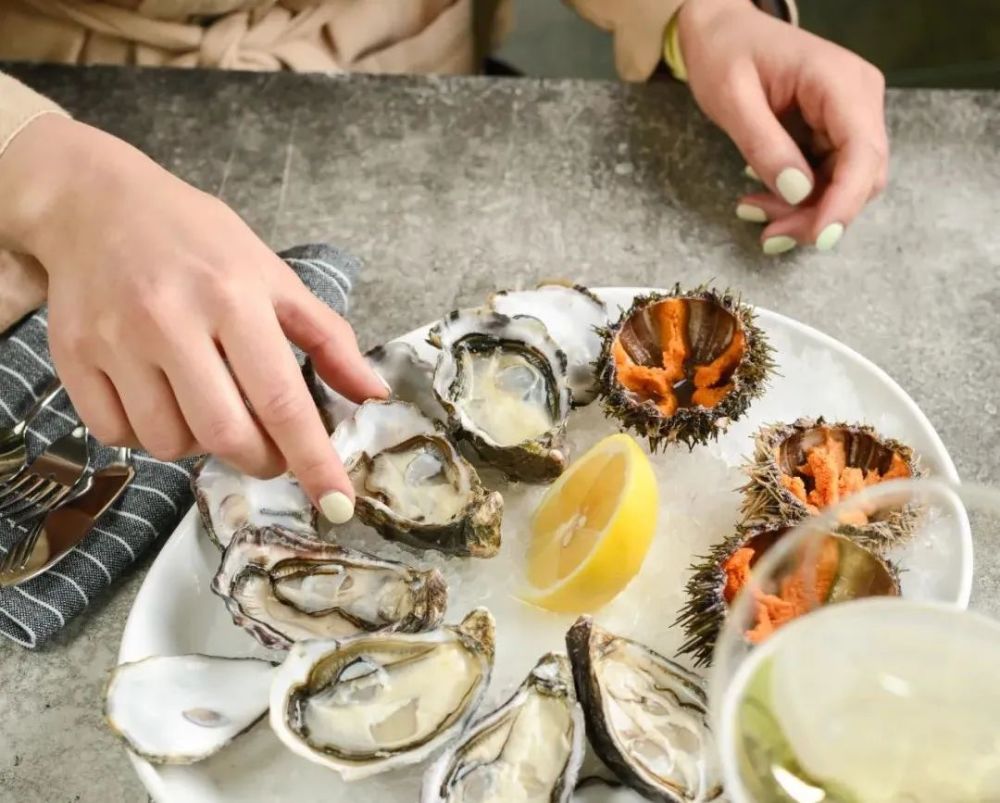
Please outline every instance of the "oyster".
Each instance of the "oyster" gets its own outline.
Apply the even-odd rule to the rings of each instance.
[[[541,659],[520,687],[508,701],[470,726],[456,745],[449,747],[425,773],[421,803],[485,803],[489,801],[518,801],[540,803],[564,803],[570,800],[585,753],[585,729],[582,710],[576,700],[569,663],[565,656],[549,653]]]
[[[702,288],[684,293],[678,285],[671,293],[638,297],[616,324],[604,330],[598,369],[605,413],[618,419],[624,426],[647,438],[652,449],[678,441],[692,447],[710,441],[747,410],[752,401],[763,394],[768,376],[773,367],[772,352],[761,329],[756,325],[753,312],[730,294]]]
[[[790,524],[837,504],[867,486],[893,479],[917,477],[921,474],[913,450],[904,444],[882,437],[871,427],[841,423],[829,424],[821,419],[799,419],[794,424],[763,427],[756,436],[754,460],[746,469],[750,479],[744,490],[744,513],[747,519],[778,524]],[[858,508],[840,523],[855,530],[856,539],[871,549],[883,552],[904,542],[911,536],[921,513],[914,505],[891,509],[887,508],[871,516]]]
[[[432,387],[433,365],[420,357],[415,349],[406,342],[397,340],[374,348],[366,353],[366,359],[391,389],[391,399],[413,403],[430,419],[443,422],[447,421],[447,415],[435,396]],[[318,375],[311,361],[307,359],[304,369],[306,381],[328,429],[332,433],[338,424],[353,415],[359,405],[341,395],[327,385]]]
[[[807,563],[791,564],[793,569],[771,593],[758,592],[757,620],[754,627],[745,634],[750,642],[758,643],[787,621],[829,601],[842,601],[872,596],[898,596],[900,592],[898,569],[866,547],[868,541],[846,526],[827,536],[819,552],[808,554]],[[753,567],[762,555],[784,536],[790,527],[759,524],[740,526],[735,533],[720,544],[697,566],[692,567],[693,573],[687,584],[688,600],[675,624],[684,628],[687,637],[678,654],[691,656],[698,666],[711,663],[714,647],[731,603],[747,582]],[[803,595],[802,588],[815,588],[815,594]]]
[[[552,480],[564,470],[567,460],[565,430],[569,407],[566,355],[558,348],[539,319],[524,317],[510,318],[487,309],[455,311],[430,330],[429,341],[442,350],[434,375],[434,391],[448,414],[452,429],[469,442],[482,459],[512,478],[535,482]]]
[[[271,685],[270,722],[279,739],[296,754],[337,771],[347,782],[418,762],[457,737],[482,698],[488,684],[494,657],[495,627],[491,613],[480,607],[469,614],[459,626],[447,626],[419,634],[385,633],[363,635],[344,640],[317,640],[294,644]]]
[[[499,552],[503,503],[501,495],[484,488],[475,469],[460,455],[439,424],[427,418],[413,405],[403,402],[369,401],[362,405],[351,419],[341,423],[333,435],[333,442],[355,487],[358,517],[386,537],[423,549],[434,549],[450,554],[490,558]]]
[[[621,781],[653,800],[680,803],[717,800],[723,795],[713,741],[707,721],[707,700],[699,679],[677,664],[638,643],[614,635],[594,625],[590,617],[584,615],[568,630],[566,640],[578,697],[584,708],[590,744]]]
[[[120,665],[113,670],[105,694],[105,719],[112,731],[124,741],[130,751],[149,762],[159,764],[192,764],[216,753],[260,720],[267,711],[269,689],[277,666],[264,660],[193,655],[159,656]]]
[[[438,570],[419,571],[397,563],[324,542],[279,527],[247,528],[238,532],[226,548],[220,568],[212,583],[212,590],[224,600],[235,624],[245,629],[265,647],[287,649],[296,641],[318,638],[342,638],[373,631],[417,631],[435,627],[443,616],[447,601],[447,585]]]
[[[498,292],[491,297],[489,304],[495,311],[509,317],[528,316],[536,318],[544,324],[552,338],[566,355],[568,362],[568,382],[574,406],[587,405],[597,397],[598,389],[595,367],[601,348],[600,330],[609,325],[606,305],[589,290],[580,286],[552,283],[541,285],[533,290]]]
[[[303,490],[290,474],[267,480],[261,480],[241,473],[216,458],[204,458],[196,467],[192,475],[192,488],[206,533],[220,549],[224,549],[236,531],[245,526],[263,527],[275,525],[317,537],[317,512]]]
[[[642,803],[647,799],[628,787],[601,777],[591,776],[580,781],[577,786],[572,798],[573,803]]]

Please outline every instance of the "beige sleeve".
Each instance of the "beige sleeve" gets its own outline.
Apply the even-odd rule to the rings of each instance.
[[[46,275],[40,264],[31,257],[0,249],[0,334],[5,331],[18,320],[44,303],[47,289]],[[14,78],[0,73],[0,159],[9,144],[29,123],[40,115],[48,113],[67,114],[58,105],[35,92]]]

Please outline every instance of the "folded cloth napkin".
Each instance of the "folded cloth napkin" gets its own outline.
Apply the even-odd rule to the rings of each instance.
[[[190,476],[193,460],[165,463],[141,453],[135,455],[136,478],[115,506],[100,520],[92,532],[60,562],[40,576],[16,587],[0,589],[0,634],[30,649],[44,644],[106,588],[114,584],[158,537],[172,532],[191,504]],[[0,337],[0,428],[17,422],[54,376],[47,340],[47,310],[41,309]],[[347,311],[348,297],[360,266],[356,259],[328,245],[304,245],[279,254],[317,296],[341,314]],[[32,457],[75,426],[77,418],[64,391],[28,428],[28,446]],[[25,528],[0,517],[0,552],[6,552]],[[91,442],[98,468],[106,462],[109,451]]]

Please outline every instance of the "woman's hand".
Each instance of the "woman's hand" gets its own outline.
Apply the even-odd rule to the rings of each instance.
[[[267,477],[290,469],[326,516],[337,524],[351,517],[355,493],[329,441],[285,336],[311,355],[321,376],[334,388],[355,401],[387,395],[385,387],[360,354],[351,327],[310,292],[295,275],[224,203],[187,185],[120,140],[83,124],[50,114],[35,120],[14,140],[0,160],[0,239],[14,249],[35,255],[49,274],[50,344],[55,366],[80,416],[99,440],[107,444],[141,446],[163,461],[209,451],[248,474]]]
[[[760,12],[747,0],[686,0],[677,18],[681,49],[693,93],[702,110],[730,136],[770,192],[742,197],[736,213],[745,220],[768,223],[761,236],[765,253],[780,253],[800,244],[814,244],[823,251],[833,247],[856,215],[885,187],[888,173],[888,145],[884,120],[884,78],[878,69],[847,50]],[[779,120],[798,114],[809,130],[804,144],[813,164]]]

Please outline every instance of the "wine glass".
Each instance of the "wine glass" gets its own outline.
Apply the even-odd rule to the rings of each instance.
[[[967,611],[972,569],[961,557],[971,555],[971,532],[981,535],[980,543],[1000,543],[1000,492],[980,487],[956,486],[936,479],[892,481],[870,487],[790,529],[748,544],[743,563],[751,569],[732,602],[715,648],[709,680],[711,712],[727,794],[735,803],[954,803],[1000,801],[1000,623],[981,612]]]

